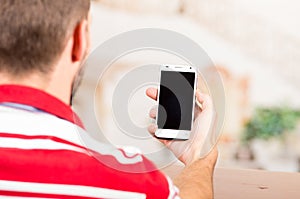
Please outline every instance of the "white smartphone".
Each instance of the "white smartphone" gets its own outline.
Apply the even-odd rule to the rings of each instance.
[[[156,123],[158,127],[157,131],[155,132],[155,136],[162,139],[172,139],[187,140],[190,136],[194,118],[195,96],[196,92],[197,78],[197,73],[195,68],[191,66],[179,65],[162,65],[160,72],[160,85],[158,91],[158,99],[157,97],[158,104],[156,120]]]

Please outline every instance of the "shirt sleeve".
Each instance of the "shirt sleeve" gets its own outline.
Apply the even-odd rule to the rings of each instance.
[[[133,159],[137,160],[134,164],[130,164],[130,168],[123,164],[114,175],[121,178],[120,181],[124,181],[122,189],[126,190],[145,194],[145,198],[150,199],[179,199],[179,191],[177,187],[173,183],[171,179],[160,171],[151,161],[141,154],[139,150],[131,147],[119,148],[119,149],[125,157],[132,160],[127,160],[127,164],[129,162],[133,163]],[[122,172],[126,170],[126,173]]]

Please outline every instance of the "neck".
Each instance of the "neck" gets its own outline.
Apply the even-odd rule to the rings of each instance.
[[[12,77],[12,76],[6,73],[0,73],[0,84],[10,84],[26,86],[36,88],[42,90],[47,90],[48,84],[47,85],[48,79],[47,77],[43,77],[43,79],[40,75],[36,74],[32,74],[28,76],[24,77],[19,77],[21,76],[16,77]]]
[[[25,77],[12,77],[9,75],[4,73],[0,73],[0,85],[8,84],[25,86],[30,87],[41,90],[50,94],[64,102],[66,104],[70,104],[71,87],[69,88],[65,88],[65,84],[61,84],[61,82],[57,82],[52,78],[44,74],[36,73],[34,73]]]

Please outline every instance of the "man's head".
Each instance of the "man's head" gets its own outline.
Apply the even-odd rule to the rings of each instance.
[[[54,78],[61,78],[61,75],[70,75],[70,79],[74,79],[80,69],[80,65],[85,58],[89,46],[88,29],[88,25],[87,21],[90,7],[90,0],[0,0],[0,74],[3,74],[11,80],[25,80],[34,74],[37,74],[50,82],[58,80]],[[69,65],[70,72],[64,70],[69,68],[57,69],[57,65]],[[66,73],[64,74],[56,74],[58,73]],[[68,79],[66,76],[66,82]]]

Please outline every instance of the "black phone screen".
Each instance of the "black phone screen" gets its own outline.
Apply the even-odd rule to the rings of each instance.
[[[159,97],[159,104],[157,118],[157,124],[159,129],[187,130],[191,130],[192,125],[193,111],[195,75],[195,73],[189,72],[163,71],[161,71],[161,75]]]

